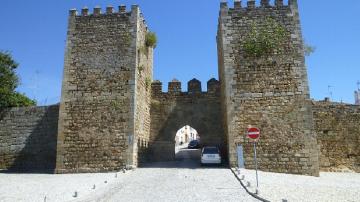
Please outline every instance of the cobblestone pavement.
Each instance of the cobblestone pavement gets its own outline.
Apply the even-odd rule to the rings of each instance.
[[[114,185],[103,193],[97,196],[93,197],[85,201],[173,201],[222,201],[226,202],[233,201],[258,201],[249,195],[244,190],[228,168],[222,167],[200,167],[198,159],[193,157],[199,154],[199,151],[195,150],[184,151],[185,149],[179,153],[180,160],[173,162],[154,163],[137,169],[128,177]]]

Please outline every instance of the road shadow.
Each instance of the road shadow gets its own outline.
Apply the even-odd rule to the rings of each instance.
[[[140,168],[167,168],[186,169],[225,169],[229,168],[227,164],[213,165],[209,165],[201,166],[200,162],[195,160],[189,159],[185,159],[183,160],[179,160],[163,162],[146,163],[141,166]]]
[[[201,165],[201,150],[199,149],[194,149],[180,148],[176,150],[175,157],[175,161],[171,161],[155,162],[145,163],[141,165],[141,168],[169,168],[188,169],[221,169],[228,168],[228,164],[225,163],[225,162],[219,165]]]

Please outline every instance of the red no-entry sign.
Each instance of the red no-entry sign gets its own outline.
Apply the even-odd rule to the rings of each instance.
[[[254,148],[254,160],[256,172],[256,180],[257,186],[256,193],[258,193],[258,174],[257,169],[258,171],[257,158],[257,153],[256,149],[257,139],[259,139],[260,135],[260,129],[253,127],[251,127],[247,129],[247,136],[250,138],[255,140],[254,142],[253,140]]]
[[[260,136],[260,130],[257,128],[251,127],[253,128],[248,128],[247,132],[247,136],[252,139],[258,139]]]

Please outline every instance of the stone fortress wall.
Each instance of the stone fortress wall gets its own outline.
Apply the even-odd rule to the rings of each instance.
[[[320,169],[324,171],[335,171],[352,170],[360,173],[360,106],[333,102],[326,100],[324,101],[314,101],[313,105],[314,125],[320,150]]]
[[[55,168],[56,156],[57,130],[58,125],[59,109],[59,105],[52,105],[54,106],[40,107],[29,107],[0,109],[0,169],[27,171],[29,170],[42,171],[48,171],[52,172]]]
[[[60,106],[1,109],[0,114],[0,169],[53,170],[58,173],[79,172],[102,172],[118,170],[126,166],[136,166],[140,163],[151,161],[174,160],[174,140],[177,130],[186,125],[190,125],[199,132],[202,143],[206,145],[219,145],[232,166],[236,165],[236,145],[240,144],[244,145],[246,168],[253,168],[252,157],[253,153],[251,144],[245,137],[245,131],[249,124],[261,128],[262,136],[259,142],[259,166],[260,170],[311,175],[318,175],[318,170],[343,170],[347,168],[359,172],[360,106],[310,100],[303,50],[303,44],[296,0],[290,0],[288,5],[284,5],[282,0],[275,0],[276,5],[269,5],[267,0],[261,0],[261,7],[256,7],[254,1],[248,1],[245,8],[239,1],[235,1],[234,8],[229,8],[226,3],[221,3],[218,37],[219,73],[220,81],[212,79],[207,82],[207,92],[202,92],[200,81],[194,79],[188,82],[188,88],[186,92],[181,91],[181,83],[175,80],[169,83],[168,92],[162,92],[162,82],[153,81],[153,49],[145,47],[145,37],[148,29],[138,6],[132,6],[129,12],[122,5],[117,12],[111,7],[107,7],[104,14],[100,8],[95,8],[92,14],[85,7],[79,16],[75,10],[70,10],[67,45],[65,59],[62,95]],[[244,53],[242,42],[248,32],[251,23],[270,16],[286,27],[290,33],[287,54],[274,56],[270,60],[248,58]]]
[[[12,108],[0,111],[0,169],[19,170],[51,171],[55,168],[58,119],[59,105],[44,107],[32,107]],[[313,111],[315,130],[317,135],[320,152],[320,170],[325,171],[345,171],[350,169],[360,173],[360,123],[360,106],[326,101],[313,101]],[[173,144],[170,145],[168,141],[156,141],[151,150],[149,149],[139,155],[142,161],[170,159],[175,158],[168,155],[157,155],[155,159],[148,155],[164,150],[171,152],[174,148]],[[154,90],[153,93],[162,91],[157,90],[162,84],[155,81],[152,85]],[[144,140],[141,148],[148,148],[149,143]],[[161,115],[151,116],[155,119]],[[186,92],[181,92],[187,96]],[[158,110],[155,106],[154,110]],[[210,80],[214,82],[217,80]]]

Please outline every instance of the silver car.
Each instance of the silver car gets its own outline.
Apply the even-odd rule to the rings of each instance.
[[[202,148],[201,159],[201,165],[206,164],[221,164],[221,158],[219,149],[216,147],[207,147],[209,146]]]

